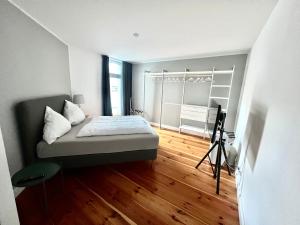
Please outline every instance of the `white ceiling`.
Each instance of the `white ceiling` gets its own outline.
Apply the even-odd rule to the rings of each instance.
[[[250,49],[278,0],[125,0],[10,0],[67,44],[109,55],[118,59],[136,62],[141,62],[180,58],[187,58],[243,52]],[[140,35],[137,39],[132,34],[137,31]]]

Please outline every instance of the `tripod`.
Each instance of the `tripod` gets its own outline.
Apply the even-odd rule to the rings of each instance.
[[[215,141],[215,142],[213,145],[206,154],[200,161],[196,166],[195,168],[198,169],[198,168],[205,159],[207,157],[208,157],[210,165],[212,169],[214,179],[217,179],[216,194],[219,194],[220,184],[221,165],[221,161],[222,153],[224,154],[226,166],[227,166],[228,173],[231,177],[231,174],[230,169],[227,162],[227,155],[225,149],[225,139],[223,139],[224,127],[225,120],[226,114],[223,114],[223,117],[221,121],[219,122],[217,130],[219,131],[219,139]],[[214,168],[209,155],[214,149],[217,145],[218,149],[217,147],[217,155],[215,163],[215,164]]]

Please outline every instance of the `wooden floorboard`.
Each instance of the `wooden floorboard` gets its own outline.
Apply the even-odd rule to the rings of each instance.
[[[65,188],[62,189],[59,176],[48,182],[47,187],[49,198],[49,212],[47,216],[43,207],[41,187],[28,188],[18,196],[17,203],[20,220],[22,225],[46,225],[50,224],[61,225],[85,225],[108,224],[118,225],[125,224],[185,224],[189,225],[198,224],[223,224],[234,225],[239,223],[236,195],[235,180],[233,176],[229,176],[225,170],[221,172],[221,184],[220,195],[215,195],[215,181],[212,176],[211,168],[207,160],[197,169],[193,168],[209,149],[209,142],[201,138],[166,130],[156,130],[160,137],[157,160],[151,162],[136,162],[79,169],[65,172]]]
[[[182,183],[162,174],[155,173],[150,170],[145,171],[144,173],[140,174],[138,168],[126,167],[126,168],[118,166],[116,170],[123,174],[131,180],[152,192],[153,194],[157,195],[176,206],[184,212],[189,213],[194,216],[208,224],[238,224],[234,216],[237,212],[236,204],[220,204],[219,200],[210,195],[200,191]],[[218,214],[218,216],[214,215]]]
[[[197,164],[198,164],[199,160],[199,158],[197,161],[192,159],[179,156],[175,154],[168,152],[170,151],[165,151],[165,149],[159,149],[158,151],[158,155],[162,156],[168,159],[170,159],[170,162],[180,163],[185,165],[186,166],[191,167],[194,169]],[[198,167],[198,170],[202,172],[206,173],[210,175],[212,174],[212,169],[208,161],[209,160],[204,160],[200,167]],[[222,178],[227,180],[228,181],[232,182],[230,183],[235,183],[235,182],[230,175],[229,177],[227,170],[221,170]]]

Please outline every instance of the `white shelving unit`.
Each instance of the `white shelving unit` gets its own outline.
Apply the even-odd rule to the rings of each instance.
[[[144,76],[144,103],[143,110],[145,113],[145,91],[146,85],[145,81],[147,75],[154,79],[158,79],[161,83],[160,113],[160,129],[162,126],[163,109],[165,105],[166,106],[171,105],[180,107],[180,113],[179,132],[184,131],[189,131],[194,132],[200,134],[204,137],[209,137],[209,124],[215,123],[215,119],[217,111],[217,109],[212,107],[212,100],[222,100],[226,101],[226,106],[223,111],[227,112],[229,104],[232,84],[235,66],[230,70],[215,70],[215,67],[211,70],[205,71],[190,71],[186,68],[184,72],[168,72],[164,70],[158,73],[152,73],[148,71],[145,71]],[[209,82],[210,84],[208,102],[207,106],[191,105],[185,104],[186,84],[188,82]],[[164,83],[167,82],[183,82],[181,101],[181,103],[177,103],[167,102],[164,101]],[[216,75],[221,75],[224,74],[230,75],[230,84],[216,84],[215,79]],[[228,96],[212,96],[213,90],[218,88],[228,89]],[[184,124],[184,120],[195,121],[200,122],[205,124],[203,128]]]

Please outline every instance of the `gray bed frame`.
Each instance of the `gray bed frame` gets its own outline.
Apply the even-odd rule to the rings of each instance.
[[[71,100],[70,95],[61,95],[57,96],[47,97],[28,100],[21,102],[16,105],[16,114],[22,146],[24,160],[26,165],[38,161],[54,161],[60,163],[65,168],[92,166],[104,164],[108,164],[144,160],[154,160],[157,156],[157,149],[138,150],[112,153],[104,153],[81,155],[46,158],[38,158],[36,148],[37,143],[42,140],[43,133],[44,119],[45,107],[49,106],[57,112],[62,113],[64,106],[64,100]]]

